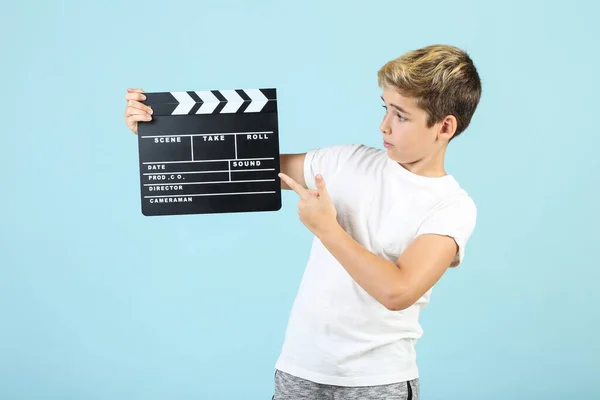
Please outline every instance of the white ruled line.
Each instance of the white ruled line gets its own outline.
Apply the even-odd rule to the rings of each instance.
[[[257,158],[235,159],[222,159],[210,160],[178,161],[166,161],[146,162],[141,163],[143,164],[163,164],[186,163],[209,162],[214,162],[237,161],[244,161],[267,160],[275,160],[273,159],[275,158],[272,157],[268,158]]]
[[[224,173],[228,171],[220,170],[218,171],[200,171],[178,172],[169,172],[147,173],[143,173],[143,175],[161,175],[174,174],[179,175],[188,174],[192,174],[215,173]],[[265,171],[273,171],[276,169],[272,168],[267,168],[269,169],[254,169],[234,170],[229,171],[231,172],[242,172]]]
[[[228,161],[229,178],[229,181],[233,180],[231,178],[231,161]]]
[[[196,194],[184,194],[172,195],[150,196],[144,196],[144,198],[154,198],[177,197],[185,197],[208,196],[216,196],[235,195],[260,194],[277,193],[274,191],[262,191],[260,192],[247,192],[225,193],[218,193]]]
[[[234,136],[240,135],[263,134],[272,134],[274,131],[264,131],[262,132],[253,132],[221,133],[199,134],[191,134],[187,133],[183,134],[176,134],[176,133],[160,135],[142,136],[140,138],[149,138],[172,137],[195,137],[206,136],[229,135],[236,135]]]
[[[194,160],[193,141],[193,137],[190,137],[191,143],[191,158],[192,162]]]
[[[249,180],[227,181],[223,181],[201,182],[188,182],[184,183],[180,182],[162,183],[158,183],[144,184],[144,186],[150,186],[173,185],[188,185],[209,184],[232,183],[237,183],[260,182],[271,182],[276,180],[274,179],[266,179],[262,180]]]

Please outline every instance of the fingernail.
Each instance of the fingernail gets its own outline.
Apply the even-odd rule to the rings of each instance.
[[[317,174],[316,178],[318,179],[322,179],[322,175],[321,174]]]
[[[149,108],[149,114],[153,114],[153,112],[152,108]]]

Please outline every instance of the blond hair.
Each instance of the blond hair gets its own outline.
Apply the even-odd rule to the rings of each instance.
[[[445,45],[431,45],[404,54],[397,58],[386,63],[378,72],[378,83],[380,87],[390,87],[396,89],[401,95],[413,98],[416,102],[417,106],[428,113],[428,128],[442,120],[448,115],[454,115],[457,120],[457,128],[453,138],[462,133],[468,126],[480,100],[481,94],[481,81],[472,60],[466,52],[453,46]]]

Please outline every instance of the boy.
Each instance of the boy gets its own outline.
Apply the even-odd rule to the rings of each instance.
[[[339,145],[298,154],[281,155],[282,188],[295,190],[299,196],[298,211],[300,220],[315,236],[307,266],[291,312],[282,350],[276,365],[274,399],[419,399],[419,380],[414,346],[422,333],[418,320],[421,308],[428,303],[432,288],[448,267],[456,267],[463,261],[466,244],[475,227],[477,210],[473,201],[452,176],[445,173],[444,160],[447,144],[467,128],[480,100],[481,84],[477,70],[465,52],[453,46],[433,45],[409,52],[385,64],[377,73],[386,112],[380,126],[385,151],[361,145]],[[142,91],[130,89],[126,97],[128,104],[125,117],[130,129],[137,133],[137,121],[150,121],[151,110],[140,102],[144,99]]]

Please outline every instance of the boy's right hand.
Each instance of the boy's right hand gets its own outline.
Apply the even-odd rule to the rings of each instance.
[[[149,121],[153,118],[151,116],[153,112],[152,109],[141,102],[146,100],[143,89],[127,89],[127,93],[125,97],[127,101],[127,106],[125,112],[125,116],[126,124],[133,133],[138,134],[138,121]]]

